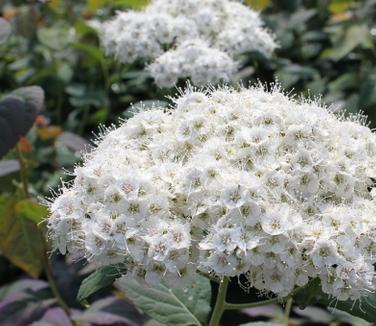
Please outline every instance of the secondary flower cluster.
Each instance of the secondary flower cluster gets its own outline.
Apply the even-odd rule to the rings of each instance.
[[[116,129],[107,132],[98,142],[97,148],[86,156],[83,165],[74,169],[75,179],[71,187],[63,187],[61,195],[51,204],[50,235],[62,253],[69,252],[102,264],[128,261],[128,277],[138,278],[152,284],[163,280],[167,282],[188,277],[196,271],[223,277],[246,275],[250,286],[285,297],[297,286],[304,286],[311,278],[320,278],[323,291],[341,300],[357,299],[375,290],[376,236],[376,209],[373,186],[376,173],[376,138],[361,117],[347,117],[336,114],[314,102],[293,100],[276,89],[269,92],[260,87],[237,90],[226,88],[201,92],[190,90],[176,99],[173,110],[153,109],[139,113]]]
[[[196,84],[217,83],[223,80],[228,81],[238,67],[237,59],[240,54],[251,51],[258,51],[269,56],[276,46],[273,36],[263,28],[263,24],[257,12],[253,12],[250,8],[235,0],[153,0],[143,11],[135,11],[119,12],[114,19],[97,26],[104,47],[107,54],[115,55],[117,60],[122,63],[131,63],[137,60],[151,64],[148,69],[158,85],[162,87],[171,87],[181,78],[189,78]]]

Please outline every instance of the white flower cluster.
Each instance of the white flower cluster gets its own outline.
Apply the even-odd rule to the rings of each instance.
[[[314,102],[293,100],[276,89],[269,92],[260,87],[237,90],[229,88],[206,91],[189,91],[178,98],[172,110],[153,109],[139,113],[122,125],[103,136],[95,150],[86,155],[84,165],[76,168],[74,184],[62,188],[62,194],[51,204],[50,233],[61,253],[68,251],[103,264],[128,261],[128,275],[152,283],[183,278],[197,271],[221,277],[246,275],[250,286],[285,297],[297,286],[304,286],[311,279],[320,278],[323,291],[341,300],[360,298],[376,288],[374,268],[376,261],[376,200],[372,188],[376,174],[376,137],[360,117],[347,118],[335,114]]]
[[[120,63],[131,63],[137,60],[152,63],[147,67],[158,85],[162,87],[171,87],[181,78],[189,78],[197,85],[220,82],[229,80],[238,67],[237,59],[240,54],[251,51],[258,51],[268,56],[272,53],[276,46],[273,36],[264,28],[258,13],[236,0],[153,0],[143,11],[135,11],[119,12],[116,17],[112,20],[96,26],[100,34],[103,46],[107,54],[114,55]]]

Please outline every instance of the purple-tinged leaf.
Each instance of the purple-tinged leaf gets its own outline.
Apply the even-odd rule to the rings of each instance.
[[[69,132],[64,132],[57,138],[56,143],[57,145],[62,144],[66,146],[71,150],[75,152],[81,152],[85,150],[89,150],[89,143],[83,138],[73,133]]]
[[[1,43],[7,40],[11,33],[11,26],[8,21],[2,18],[0,18],[0,43]]]
[[[115,323],[118,323],[122,325],[133,326],[138,326],[142,325],[142,317],[135,307],[127,301],[123,299],[119,299],[110,297],[97,301],[88,309],[82,312],[76,312],[72,315],[72,319],[79,321],[89,322],[102,325],[111,325]]]
[[[9,285],[4,286],[0,288],[0,300],[4,299],[7,296],[14,293],[18,293],[26,291],[37,291],[48,288],[48,283],[44,281],[38,280],[28,279],[24,279],[15,282]]]
[[[22,298],[22,295],[18,295],[14,293],[4,301],[0,310],[0,314],[1,326],[20,326],[29,325],[33,322],[39,320],[44,314],[47,309],[51,307],[55,303],[54,299],[43,300],[36,297],[30,297]]]
[[[49,309],[48,309],[41,319],[37,322],[32,323],[30,326],[72,326],[72,323],[67,315],[62,308],[58,307],[54,307]]]
[[[18,160],[6,160],[4,161],[0,161],[0,177],[16,172],[20,170],[20,164]]]
[[[322,308],[314,307],[306,307],[305,309],[301,309],[297,307],[296,307],[292,310],[298,315],[304,317],[313,322],[318,323],[330,324],[330,323],[333,319],[334,316],[327,311]]]
[[[28,325],[33,322],[40,319],[48,308],[54,304],[55,304],[55,300],[50,298],[50,293],[46,282],[35,280],[22,280],[0,289],[0,322],[1,326],[19,326]]]
[[[281,307],[277,305],[274,304],[268,305],[257,307],[241,309],[241,312],[251,317],[258,317],[262,316],[272,318],[279,316],[283,316],[283,311]]]

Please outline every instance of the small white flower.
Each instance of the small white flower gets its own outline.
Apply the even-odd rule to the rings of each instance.
[[[246,189],[241,185],[233,185],[235,186],[226,187],[222,193],[222,194],[221,198],[225,206],[230,209],[238,208],[245,204],[245,202],[247,197],[246,193]]]
[[[339,263],[344,259],[338,253],[336,244],[334,241],[324,238],[320,238],[322,239],[318,239],[310,255],[312,259],[313,264],[318,268],[330,267],[331,266]]]

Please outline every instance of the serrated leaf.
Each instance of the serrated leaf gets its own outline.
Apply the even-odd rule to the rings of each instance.
[[[21,200],[16,203],[15,208],[15,214],[19,217],[21,218],[30,220],[37,224],[44,220],[44,219],[48,217],[49,213],[49,211],[48,207],[31,200]]]
[[[121,277],[126,271],[124,264],[115,264],[117,265],[112,265],[100,267],[93,273],[83,280],[81,284],[77,295],[77,299],[79,302],[83,302],[96,292],[104,288],[111,286],[117,278]]]
[[[11,33],[11,27],[8,21],[2,18],[0,18],[0,43],[1,43],[7,40]]]
[[[196,325],[205,325],[207,321],[210,310],[210,305],[211,289],[209,280],[197,274],[190,284],[184,287],[170,289],[164,285],[149,287],[141,285],[135,281],[127,280],[121,283],[117,281],[117,286],[121,288],[129,299],[140,309],[152,318],[165,325],[170,326],[177,325],[181,326]]]
[[[40,233],[35,223],[16,214],[15,207],[18,203],[14,198],[2,196],[0,199],[0,250],[5,257],[9,259],[12,263],[26,272],[33,277],[38,277],[43,269],[44,243]]]
[[[32,126],[39,111],[42,109],[44,100],[44,92],[40,87],[34,86],[29,87],[25,87],[18,89],[10,94],[0,101],[0,158],[4,156],[7,152],[15,146],[19,140],[21,136],[25,136]]]

